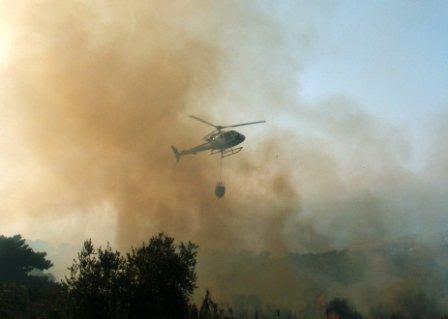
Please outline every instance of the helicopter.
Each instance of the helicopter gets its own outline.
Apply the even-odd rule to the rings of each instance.
[[[189,149],[179,151],[175,146],[171,146],[177,162],[178,162],[182,156],[199,153],[205,151],[210,151],[210,155],[217,154],[221,154],[221,158],[227,157],[238,153],[242,150],[242,146],[234,148],[245,140],[245,136],[242,134],[234,130],[224,130],[224,129],[261,123],[265,123],[265,120],[223,126],[221,125],[216,125],[198,117],[190,114],[189,117],[208,125],[214,127],[214,130],[203,137],[204,143]]]

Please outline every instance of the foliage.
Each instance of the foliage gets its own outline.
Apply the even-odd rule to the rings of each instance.
[[[29,278],[29,274],[33,269],[46,270],[52,267],[52,263],[46,259],[46,252],[35,252],[26,244],[24,239],[19,235],[16,235],[11,237],[0,236],[0,282],[5,283],[9,282],[22,283],[26,282]]]
[[[68,299],[65,289],[59,284],[41,279],[38,281],[24,284],[20,283],[0,283],[0,318],[69,318],[70,309]]]
[[[187,312],[189,299],[195,288],[197,276],[195,271],[197,250],[197,246],[191,243],[175,245],[173,239],[162,234],[151,238],[148,244],[145,244],[137,249],[133,249],[127,256],[127,270],[130,280],[129,294],[130,298],[131,317],[170,318],[180,318]]]
[[[340,319],[363,319],[362,315],[353,308],[348,301],[343,299],[335,298],[327,304],[326,311],[327,318],[331,318],[332,317]]]
[[[201,306],[199,313],[199,319],[211,319],[218,318],[220,310],[219,312],[218,304],[214,302],[211,298],[210,290],[206,290],[206,293]]]
[[[96,249],[90,240],[86,241],[77,259],[69,269],[70,275],[65,282],[73,302],[75,316],[85,318],[183,318],[188,311],[188,301],[196,285],[196,275],[195,271],[197,246],[191,243],[175,245],[173,238],[160,234],[151,238],[148,243],[133,249],[124,257],[117,251],[112,251],[111,246]]]
[[[127,309],[126,305],[123,299],[128,285],[127,275],[125,271],[125,259],[121,256],[119,252],[113,251],[109,245],[104,249],[101,248],[95,249],[91,240],[84,242],[82,249],[77,258],[69,269],[70,275],[66,278],[65,285],[68,289],[73,305],[74,313],[76,317],[89,318],[119,318],[126,313]]]

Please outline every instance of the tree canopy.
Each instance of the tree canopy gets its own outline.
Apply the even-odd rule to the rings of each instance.
[[[46,252],[35,252],[19,234],[11,237],[6,237],[2,235],[0,237],[0,282],[23,282],[29,279],[29,272],[34,269],[42,270],[46,270],[53,266],[50,260],[46,260]]]
[[[361,319],[363,318],[361,314],[354,309],[353,307],[348,301],[344,299],[334,298],[334,299],[330,301],[327,305],[326,310],[326,314],[327,318],[352,319]]]
[[[112,250],[110,246],[104,248],[95,248],[90,240],[86,241],[78,257],[70,268],[70,276],[64,281],[73,300],[75,316],[87,318],[183,318],[189,309],[189,298],[196,286],[196,275],[195,271],[197,246],[189,242],[176,245],[174,239],[163,234],[159,234],[124,256],[120,252]]]

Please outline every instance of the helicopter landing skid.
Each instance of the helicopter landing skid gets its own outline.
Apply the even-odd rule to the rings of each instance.
[[[222,158],[234,155],[238,153],[242,150],[243,147],[239,147],[237,148],[232,148],[221,152],[221,158]]]
[[[222,150],[216,150],[212,151],[209,155],[212,155],[220,153],[221,154],[221,158],[228,157],[234,155],[238,153],[242,150],[243,147],[239,147],[237,148],[233,148]]]

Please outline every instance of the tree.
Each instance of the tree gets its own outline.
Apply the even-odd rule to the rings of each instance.
[[[131,314],[132,318],[183,318],[188,311],[188,305],[189,299],[196,287],[197,276],[195,271],[197,251],[198,246],[190,242],[186,244],[182,243],[176,245],[173,238],[160,233],[149,240],[148,244],[143,244],[140,248],[131,250],[127,257],[127,269],[130,279],[130,294],[131,300],[130,304]]]
[[[327,304],[326,310],[326,314],[327,318],[350,319],[361,319],[363,318],[361,314],[354,309],[349,303],[349,302],[343,299],[335,298]]]
[[[119,318],[126,317],[128,306],[125,300],[126,290],[128,289],[129,283],[125,268],[125,260],[118,251],[113,252],[109,245],[104,249],[100,248],[96,249],[93,245],[91,240],[86,240],[77,258],[69,269],[70,273],[69,277],[65,279],[65,284],[69,291],[73,304],[73,311],[76,317],[89,318]]]
[[[211,295],[209,290],[206,290],[206,293],[204,299],[203,299],[199,314],[199,319],[213,319],[218,318],[219,312],[218,304],[212,300]]]
[[[46,259],[46,253],[42,252],[35,252],[26,244],[24,239],[19,234],[12,237],[0,236],[0,318],[58,318],[67,317],[67,296],[63,287],[52,280],[52,276],[43,272],[51,267],[52,263]]]
[[[8,282],[23,283],[30,279],[29,272],[34,269],[46,270],[53,266],[52,265],[51,261],[47,260],[45,252],[36,252],[26,244],[24,239],[19,235],[8,237],[1,235],[0,238],[0,282]]]
[[[86,318],[185,318],[189,311],[189,299],[196,286],[196,273],[195,273],[197,246],[191,243],[175,245],[173,238],[160,234],[151,238],[148,243],[136,249],[134,248],[124,257],[117,251],[113,251],[109,245],[104,249],[100,248],[96,249],[90,240],[85,242],[81,251],[70,268],[70,276],[64,281],[72,298],[75,317]]]
[[[187,318],[190,319],[199,319],[199,311],[196,305],[195,304],[191,304],[189,308],[188,314]]]

